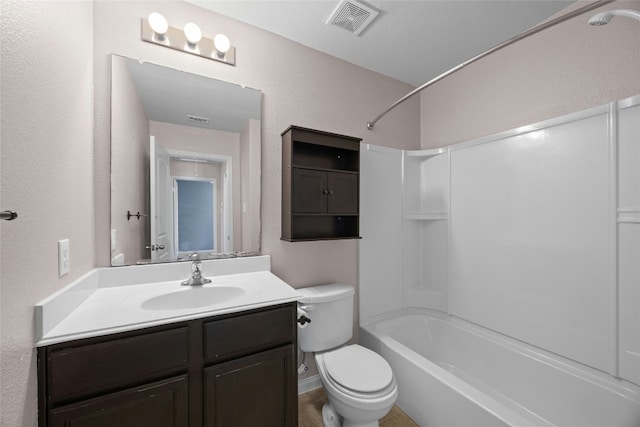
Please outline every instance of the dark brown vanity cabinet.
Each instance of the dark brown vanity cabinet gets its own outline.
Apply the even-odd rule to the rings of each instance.
[[[108,427],[131,427],[270,426],[277,427],[297,425],[297,380],[295,368],[296,343],[295,302],[241,313],[194,320],[102,337],[85,339],[38,348],[39,426]]]
[[[297,425],[297,420],[293,423],[289,422],[286,411],[288,395],[284,379],[288,377],[293,356],[290,347],[281,347],[217,365],[205,369],[204,378],[205,399],[208,403],[205,408],[205,426],[210,427],[241,426],[278,426]]]
[[[188,381],[185,375],[129,389],[63,406],[50,411],[47,425],[59,427],[107,427],[122,426],[126,427],[141,426],[176,427],[189,425],[188,408]]]
[[[289,241],[359,238],[359,149],[361,139],[293,126],[282,132],[282,162],[283,166],[282,185],[282,239]]]

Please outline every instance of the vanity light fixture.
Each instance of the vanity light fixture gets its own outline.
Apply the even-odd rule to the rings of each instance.
[[[190,22],[184,26],[184,33],[188,43],[191,47],[195,47],[202,38],[202,33],[199,27],[195,24]]]
[[[235,65],[235,47],[231,45],[228,37],[223,34],[216,35],[214,39],[203,37],[201,29],[194,23],[187,23],[182,30],[169,26],[166,19],[159,13],[155,12],[150,14],[147,19],[142,19],[142,40],[147,42],[152,43],[231,65]]]
[[[224,58],[226,54],[229,50],[231,46],[230,47],[230,42],[227,36],[223,34],[217,34],[214,38],[214,42],[215,54],[220,58]]]
[[[166,19],[160,13],[154,12],[149,15],[148,19],[148,23],[154,33],[154,35],[158,40],[163,41],[165,40],[165,37],[168,30],[168,24]]]

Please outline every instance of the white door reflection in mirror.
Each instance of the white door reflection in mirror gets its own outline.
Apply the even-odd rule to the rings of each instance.
[[[157,262],[169,261],[172,257],[171,224],[168,217],[159,213],[169,211],[171,205],[170,160],[169,152],[157,142],[155,136],[150,136],[150,202],[151,212],[150,216],[151,236],[150,248],[152,261]]]
[[[215,179],[179,178],[174,180],[174,192],[175,214],[174,221],[176,245],[179,257],[202,251],[217,252],[217,246],[216,242],[218,233],[216,231],[217,193],[216,189],[217,183]]]
[[[152,201],[161,201],[166,194],[168,199],[168,206],[163,209],[158,202],[152,202],[152,216],[155,221],[151,223],[157,240],[161,239],[157,224],[163,224],[163,230],[168,237],[162,236],[163,246],[169,250],[169,259],[173,261],[189,259],[196,252],[204,259],[218,253],[233,251],[233,223],[232,156],[217,154],[178,150],[160,147],[155,137],[156,143],[152,151],[153,167],[156,172],[152,178],[155,188],[152,188]],[[167,180],[159,178],[157,171],[165,164],[169,165],[166,174]],[[173,141],[167,140],[165,146],[175,145]],[[164,259],[157,256],[152,261],[160,262]],[[151,251],[153,256],[159,251]]]

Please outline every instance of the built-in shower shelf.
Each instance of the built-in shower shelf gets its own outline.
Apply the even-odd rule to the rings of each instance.
[[[425,159],[445,153],[449,150],[446,148],[436,148],[438,149],[415,150],[409,150],[405,151],[405,157],[416,157]]]
[[[410,220],[422,220],[431,221],[444,220],[448,220],[449,217],[447,212],[431,212],[420,211],[416,212],[405,212],[405,219]]]
[[[631,223],[640,224],[640,208],[620,208],[618,210],[617,223]]]

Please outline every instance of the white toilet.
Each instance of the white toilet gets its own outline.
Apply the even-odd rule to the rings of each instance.
[[[378,420],[389,412],[396,400],[398,394],[396,381],[390,366],[379,354],[358,345],[343,345],[352,338],[353,324],[353,308],[354,288],[348,285],[332,284],[297,289],[303,296],[299,301],[299,314],[307,317],[312,320],[299,329],[298,342],[301,352],[315,352],[315,360],[323,386],[329,401],[323,408],[323,423],[325,427],[341,426],[345,427],[360,426],[371,427],[379,425]]]

